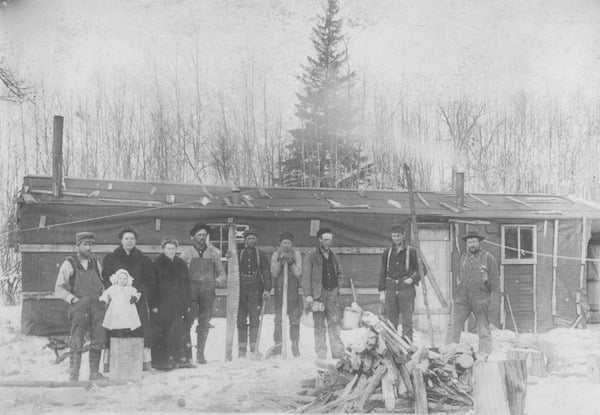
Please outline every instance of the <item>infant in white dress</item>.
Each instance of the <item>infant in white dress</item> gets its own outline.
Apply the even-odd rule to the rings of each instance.
[[[119,269],[109,278],[112,284],[98,299],[109,304],[103,321],[103,327],[110,330],[123,329],[129,329],[133,330],[141,326],[141,324],[137,310],[136,305],[131,303],[131,297],[134,296],[139,298],[141,294],[132,286],[133,278],[125,269]]]

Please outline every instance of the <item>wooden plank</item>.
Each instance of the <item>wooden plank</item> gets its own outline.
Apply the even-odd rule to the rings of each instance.
[[[75,245],[67,244],[20,244],[19,247],[21,253],[71,253],[75,252]],[[339,255],[381,255],[384,251],[385,247],[333,247],[332,250]],[[159,254],[164,252],[159,243],[155,245],[137,245],[136,247],[146,254]],[[95,244],[93,250],[96,253],[110,253],[119,246],[116,244]],[[278,248],[271,246],[264,246],[262,245],[258,247],[266,253],[272,253]],[[294,248],[304,254],[314,247],[308,246],[294,246]],[[192,246],[191,244],[179,245],[177,252],[181,253],[187,248]]]
[[[505,196],[505,198],[514,202],[518,203],[531,209],[533,209],[535,208],[531,205],[523,201],[511,196]]]
[[[491,206],[491,204],[479,197],[473,194],[470,194],[469,192],[468,196],[479,202],[485,206]]]
[[[558,255],[558,247],[559,225],[559,220],[554,220],[554,226],[553,249],[553,254],[552,261],[553,259],[552,290],[552,315],[557,317],[557,277]]]
[[[32,380],[0,380],[0,387],[8,387],[15,388],[13,387],[26,388],[63,388],[82,387],[86,389],[89,389],[96,386],[99,387],[118,386],[127,385],[128,381],[124,380],[116,381],[118,380],[105,379],[92,381],[54,381]]]
[[[424,197],[420,192],[416,192],[417,197],[418,197],[423,204],[428,207],[430,206],[430,204]]]
[[[415,396],[414,407],[415,414],[428,414],[428,410],[427,397],[426,387],[424,379],[422,370],[414,366],[411,371],[413,383],[414,392]]]
[[[69,406],[84,405],[87,401],[87,392],[85,388],[80,386],[74,386],[72,387],[0,387],[0,403],[5,403],[9,401],[16,403],[23,403],[27,404],[34,403],[37,405],[46,405]],[[5,405],[1,405],[3,408]],[[7,408],[11,405],[7,405]]]
[[[231,361],[233,357],[232,351],[237,318],[240,293],[239,260],[237,250],[237,244],[235,236],[236,232],[236,225],[231,222],[228,232],[228,242],[229,250],[227,274],[227,297],[228,299],[226,309],[226,333],[225,356],[225,361]]]
[[[439,202],[440,205],[449,210],[455,213],[460,213],[461,211],[460,209],[453,206],[445,202]]]
[[[533,305],[534,321],[533,332],[537,334],[537,322],[538,324],[537,311],[537,264],[533,264]]]

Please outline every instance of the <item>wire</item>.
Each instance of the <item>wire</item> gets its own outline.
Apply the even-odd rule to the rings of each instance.
[[[538,253],[522,249],[519,251],[522,253],[534,255],[544,257],[553,258],[555,257],[559,259],[572,260],[576,261],[581,262],[582,258],[576,257],[572,257],[557,255],[556,256],[548,254]],[[487,240],[483,240],[483,242],[494,246],[499,247],[502,249],[507,249],[512,251],[519,252],[517,248],[506,246],[493,242]],[[590,262],[600,262],[600,258],[598,259],[588,258],[584,258],[585,261]]]

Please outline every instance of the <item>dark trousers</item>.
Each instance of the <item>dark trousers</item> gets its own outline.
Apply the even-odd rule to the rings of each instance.
[[[71,326],[70,335],[71,333],[71,350],[75,352],[81,352],[84,344],[84,336],[87,331],[90,337],[90,349],[95,350],[102,350],[106,341],[106,331],[102,324],[105,313],[105,304],[99,301],[97,297],[90,297],[86,296],[81,298],[78,302],[69,306],[68,315]]]
[[[156,365],[162,365],[167,364],[171,361],[179,361],[185,357],[185,333],[184,322],[180,314],[169,312],[165,312],[161,313],[159,307],[159,312],[156,316],[152,318],[153,330],[152,363]]]
[[[320,297],[316,300],[323,303],[325,310],[322,312],[313,312],[314,330],[315,348],[318,358],[323,359],[327,357],[326,333],[329,333],[329,339],[332,350],[332,354],[333,358],[340,358],[344,357],[344,345],[340,335],[340,319],[339,296],[339,289],[327,290],[323,288]],[[327,321],[327,327],[325,324]]]
[[[192,281],[191,286],[191,311],[187,313],[184,320],[186,348],[186,357],[191,359],[191,346],[190,331],[195,319],[198,321],[196,331],[200,337],[206,339],[209,329],[209,323],[212,317],[213,306],[216,296],[214,287],[214,283],[208,281],[202,282]]]
[[[288,290],[287,304],[287,314],[289,319],[290,331],[290,340],[295,341],[299,341],[299,331],[292,327],[299,327],[302,313],[302,300],[298,292],[297,285],[295,291],[291,290]],[[276,287],[274,298],[275,302],[274,331],[274,342],[279,344],[282,340],[282,323],[283,291],[282,287]]]
[[[261,281],[255,278],[245,280],[243,276],[240,279],[240,293],[237,320],[238,338],[238,343],[240,347],[244,347],[248,342],[248,326],[250,330],[249,336],[250,344],[255,344],[257,339],[262,301],[263,286]]]
[[[402,335],[408,337],[412,342],[413,334],[413,324],[414,302],[416,293],[414,286],[406,287],[398,286],[405,283],[401,281],[396,282],[386,278],[385,303],[386,316],[397,330],[401,314],[402,316]]]
[[[463,302],[455,302],[451,323],[451,327],[447,335],[446,344],[460,342],[460,335],[466,321],[469,317],[472,312],[475,317],[477,330],[479,338],[479,352],[491,353],[492,349],[492,340],[489,317],[489,308],[490,298]]]

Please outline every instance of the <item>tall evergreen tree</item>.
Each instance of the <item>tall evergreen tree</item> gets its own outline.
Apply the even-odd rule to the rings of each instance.
[[[357,112],[352,93],[356,73],[349,69],[347,52],[344,42],[345,36],[342,31],[342,19],[338,17],[339,9],[338,0],[328,0],[323,15],[318,16],[318,23],[314,26],[311,40],[316,53],[316,57],[307,56],[308,63],[302,66],[303,72],[298,78],[302,84],[302,92],[297,93],[296,115],[299,119],[301,126],[291,131],[292,141],[287,147],[287,156],[283,164],[284,184],[296,186],[336,187],[350,184],[348,178],[356,174],[363,160],[355,132],[357,124],[355,120]]]

